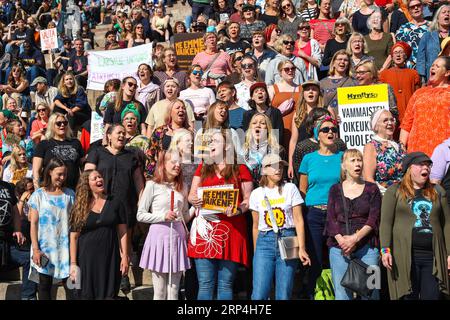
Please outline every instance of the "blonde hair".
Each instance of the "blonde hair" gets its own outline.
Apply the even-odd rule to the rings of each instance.
[[[363,53],[366,54],[368,53],[368,47],[366,41],[364,37],[361,33],[355,32],[353,32],[351,36],[349,38],[347,43],[346,52],[349,56],[352,56],[353,52],[352,53],[351,45],[352,41],[356,38],[360,38],[362,40],[363,44]]]
[[[347,57],[349,60],[349,64],[346,71],[346,76],[349,76],[350,72],[350,56],[344,49],[340,49],[342,50],[339,50],[334,54],[330,63],[329,73],[328,71],[329,76],[334,76],[335,74],[336,68],[334,67],[334,63],[338,56],[343,55],[347,56]]]
[[[10,168],[11,172],[15,170],[25,168],[21,166],[18,160],[18,155],[21,151],[25,153],[26,155],[26,151],[25,148],[19,145],[15,145],[13,148],[11,155],[10,164]],[[25,167],[28,167],[28,163],[26,163]]]
[[[54,128],[56,124],[56,122],[58,118],[62,118],[67,121],[67,120],[64,114],[57,112],[55,112],[50,116],[47,124],[47,128],[45,134],[46,139],[48,140],[53,139],[55,135]],[[72,131],[69,125],[65,126],[65,136],[66,140],[68,140],[72,139]]]
[[[192,131],[189,130],[184,128],[179,128],[181,129],[177,129],[172,137],[171,142],[169,148],[169,150],[174,150],[179,151],[178,149],[178,145],[182,139],[183,138],[187,135],[190,135],[193,139],[193,135]]]
[[[255,113],[252,117],[249,123],[249,127],[247,131],[245,136],[245,140],[243,148],[244,154],[249,150],[253,140],[251,125],[253,121],[256,117],[263,117],[265,121],[267,129],[267,138],[268,146],[269,146],[273,149],[280,149],[281,147],[278,142],[277,138],[273,134],[273,129],[272,124],[270,118],[266,115],[262,113]]]
[[[46,110],[47,114],[50,114],[50,108],[47,103],[43,102],[41,102],[36,105],[36,112],[39,107],[40,106],[44,107]],[[41,120],[41,118],[39,114],[39,111],[36,116],[36,119]]]
[[[366,61],[361,62],[355,69],[355,73],[360,67],[364,67],[368,68],[368,70],[372,75],[374,83],[378,81],[378,72],[376,67],[375,64],[371,61],[366,60]]]
[[[341,182],[345,181],[347,177],[347,173],[345,167],[345,162],[349,159],[353,157],[357,157],[361,159],[362,162],[363,158],[363,154],[357,149],[347,149],[344,153],[341,160],[341,167],[340,178]],[[361,169],[362,171],[362,166]]]
[[[66,72],[61,78],[61,79],[58,85],[58,90],[62,95],[63,97],[67,98],[76,94],[78,90],[78,85],[74,75],[72,72]],[[70,91],[67,87],[64,82],[65,82],[65,78],[70,75],[73,79],[74,83],[74,86]]]
[[[285,66],[286,64],[290,64],[294,67],[295,67],[294,63],[291,60],[287,59],[286,60],[282,60],[282,61],[278,63],[277,69],[280,74],[281,74],[282,70]]]
[[[293,41],[293,37],[291,35],[285,34],[283,34],[279,36],[279,37],[276,41],[274,45],[274,49],[279,53],[281,53],[283,46],[283,41],[289,40],[287,41]]]

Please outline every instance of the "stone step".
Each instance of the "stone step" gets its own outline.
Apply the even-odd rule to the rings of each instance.
[[[153,299],[153,290],[150,271],[132,267],[129,273],[129,277],[132,290],[127,296],[128,299],[133,300],[149,300]],[[18,268],[9,271],[0,273],[0,300],[20,300],[21,280],[22,268]],[[70,295],[62,285],[54,285],[52,299],[59,300],[66,300]],[[124,297],[125,295],[121,292],[119,292],[119,296]]]

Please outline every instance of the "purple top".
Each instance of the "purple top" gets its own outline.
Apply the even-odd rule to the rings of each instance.
[[[445,177],[447,171],[450,165],[450,138],[442,143],[436,147],[432,155],[431,159],[433,162],[433,164],[430,175],[430,178],[434,179],[441,180]]]
[[[378,247],[379,243],[378,237],[381,203],[381,195],[377,185],[369,182],[365,182],[365,186],[361,195],[353,199],[345,198],[349,212],[349,224],[350,234],[354,233],[366,225],[372,227],[372,232],[358,242],[357,247],[358,249],[368,244],[372,247]],[[329,194],[327,211],[326,235],[328,236],[327,245],[330,247],[340,247],[334,237],[338,234],[346,235],[346,231],[344,208],[341,192],[343,184],[339,183],[333,185],[330,189]]]

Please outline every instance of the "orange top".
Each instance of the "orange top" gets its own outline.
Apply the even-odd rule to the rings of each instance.
[[[431,157],[435,147],[450,137],[450,87],[441,87],[437,88],[429,87],[424,87],[415,92],[409,101],[401,126],[401,128],[409,132],[407,144],[407,149],[408,153],[416,151],[422,151]]]
[[[397,102],[397,106],[399,113],[399,117],[400,123],[404,116],[407,106],[409,100],[413,94],[420,85],[420,77],[417,71],[413,69],[393,67],[389,69],[382,71],[380,75],[380,81],[384,83],[388,83],[393,88],[394,92]]]
[[[300,98],[302,90],[300,86],[296,87],[294,95],[292,91],[286,92],[280,92],[278,87],[275,83],[273,86],[274,90],[274,96],[271,102],[273,107],[277,108],[285,101],[289,99],[294,98],[295,104],[290,113],[283,116],[284,131],[283,132],[283,141],[279,143],[282,144],[286,151],[288,151],[289,143],[291,135],[291,127],[293,119],[295,112],[295,108]]]

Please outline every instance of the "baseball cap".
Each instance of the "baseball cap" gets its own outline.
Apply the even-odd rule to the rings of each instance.
[[[47,79],[41,76],[37,76],[39,77],[36,77],[33,81],[30,86],[35,86],[39,83],[41,83],[48,84],[48,83]]]
[[[407,154],[404,158],[402,162],[402,170],[405,174],[407,170],[412,164],[419,164],[423,162],[428,162],[433,163],[431,159],[425,153],[421,152],[413,152],[408,154]]]
[[[280,156],[278,154],[270,153],[265,156],[262,161],[262,166],[263,168],[274,164],[278,164],[280,163],[286,166],[289,164],[284,160],[282,160]]]

